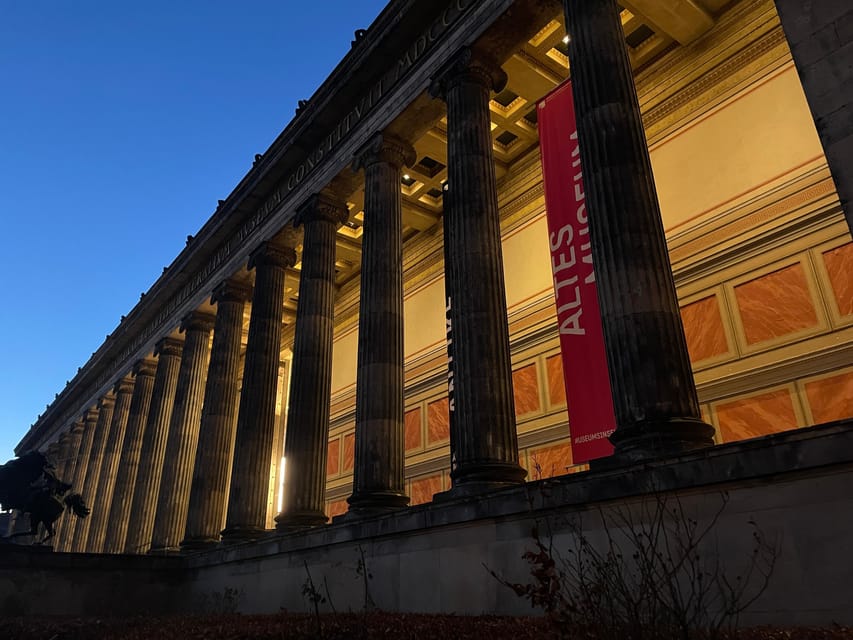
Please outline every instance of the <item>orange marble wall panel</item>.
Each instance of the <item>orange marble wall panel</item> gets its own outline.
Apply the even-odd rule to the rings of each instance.
[[[841,315],[853,315],[853,274],[853,242],[852,242],[823,253],[823,258],[836,301]]]
[[[515,405],[515,414],[519,416],[538,411],[540,410],[540,403],[538,385],[538,377],[535,364],[531,364],[512,372],[512,377]]]
[[[853,371],[805,383],[806,394],[815,424],[820,424],[853,416]]]
[[[758,395],[722,403],[715,406],[722,442],[728,442],[751,438],[792,429],[799,427],[794,408],[792,397],[787,387]]]
[[[355,433],[351,433],[343,436],[343,471],[349,471],[353,469],[354,465]]]
[[[808,287],[803,264],[797,263],[742,284],[734,288],[746,338],[749,344],[754,344],[815,326],[819,322]]]
[[[405,413],[405,450],[408,451],[419,449],[422,444],[421,413],[420,406]]]
[[[411,505],[423,504],[432,501],[433,495],[442,491],[442,479],[441,474],[431,476],[412,479],[410,501]]]
[[[572,457],[570,444],[567,442],[529,450],[529,464],[530,472],[528,476],[528,480],[533,480],[567,474],[567,467],[572,466]]]
[[[564,376],[564,372],[562,364],[562,354],[558,354],[551,356],[546,359],[546,364],[548,380],[548,389],[550,401],[552,405],[566,404],[566,396]]]
[[[427,417],[428,421],[427,438],[428,443],[431,444],[449,439],[449,405],[447,397],[430,403],[427,405]]]
[[[327,477],[334,476],[338,474],[340,470],[340,438],[336,438],[329,441],[327,451],[327,469],[326,471]]]
[[[681,307],[680,311],[688,347],[691,362],[697,362],[726,353],[729,350],[719,306],[716,295],[712,295]]]
[[[327,505],[327,516],[330,518],[346,513],[348,509],[348,504],[346,499],[329,502]]]

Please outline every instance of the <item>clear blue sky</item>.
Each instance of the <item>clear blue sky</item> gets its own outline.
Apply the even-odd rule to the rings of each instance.
[[[355,28],[367,28],[386,3],[382,0],[299,2],[292,0],[157,0],[134,2],[103,0],[1,0],[0,5],[0,218],[3,244],[0,253],[0,334],[5,342],[0,373],[0,463],[12,457],[14,447],[38,415],[82,365],[184,246],[186,236],[196,232],[252,165],[254,154],[263,152],[292,118],[298,100],[309,97],[349,49]]]

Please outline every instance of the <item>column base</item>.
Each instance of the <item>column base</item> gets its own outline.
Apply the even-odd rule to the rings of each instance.
[[[463,486],[476,485],[499,487],[519,484],[523,482],[528,472],[517,463],[507,462],[485,462],[483,463],[469,463],[461,465],[451,472],[454,488],[449,491],[452,491]]]
[[[322,511],[302,511],[298,512],[279,513],[275,518],[276,526],[276,531],[285,533],[323,525],[328,521],[328,517]]]
[[[221,533],[221,542],[224,544],[234,544],[256,540],[266,537],[269,533],[268,529],[256,527],[243,527],[237,526],[225,529]]]
[[[220,545],[220,539],[211,537],[188,538],[181,542],[180,547],[182,552],[191,552],[207,550],[214,548]]]
[[[179,555],[182,550],[178,547],[153,547],[148,550],[147,555],[170,556]]]
[[[713,446],[715,428],[700,419],[687,417],[664,420],[651,420],[617,428],[610,437],[615,449],[613,457],[614,462],[633,463],[677,455]]]
[[[403,493],[391,492],[362,492],[351,495],[347,500],[349,507],[348,512],[342,516],[341,520],[353,519],[390,513],[407,507],[411,498]]]

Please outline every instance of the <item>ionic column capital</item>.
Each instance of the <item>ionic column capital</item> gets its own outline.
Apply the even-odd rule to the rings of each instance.
[[[417,158],[415,150],[410,143],[395,136],[380,132],[375,134],[354,154],[353,169],[357,171],[366,168],[370,165],[379,162],[389,163],[396,168],[408,167],[413,166]]]
[[[325,192],[321,192],[313,195],[298,208],[294,222],[295,225],[304,225],[305,223],[317,220],[324,220],[338,224],[342,224],[346,221],[349,211],[345,202]]]
[[[249,259],[248,266],[250,270],[258,266],[272,266],[285,268],[294,266],[297,260],[297,256],[295,248],[280,242],[270,240],[263,243],[252,252]]]
[[[135,385],[135,381],[133,376],[131,374],[127,374],[116,382],[114,386],[113,391],[115,394],[119,394],[123,393],[128,394],[132,393]]]
[[[133,367],[132,371],[135,377],[144,376],[153,377],[156,373],[157,361],[152,358],[144,358],[136,363]]]
[[[179,357],[182,355],[183,347],[183,340],[170,337],[167,337],[162,339],[155,345],[154,354],[160,356],[172,356]]]
[[[99,411],[109,408],[114,407],[116,399],[114,394],[110,391],[108,394],[99,399],[97,405]]]
[[[84,420],[86,425],[93,425],[97,422],[99,413],[99,409],[96,405],[96,407],[91,407],[85,411],[83,420]]]
[[[431,82],[429,92],[432,97],[444,99],[448,91],[457,84],[463,82],[471,82],[482,86],[491,91],[499,92],[506,86],[507,74],[501,69],[500,65],[486,54],[468,47],[464,47],[456,54],[436,73]]]
[[[196,310],[187,315],[181,322],[180,332],[199,331],[212,331],[215,323],[215,314],[200,311]]]
[[[252,291],[251,285],[234,278],[230,278],[217,285],[214,289],[211,296],[211,304],[217,304],[221,302],[237,302],[244,303],[251,299]]]

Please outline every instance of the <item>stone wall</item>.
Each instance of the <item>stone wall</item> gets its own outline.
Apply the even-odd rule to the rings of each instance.
[[[320,592],[328,592],[337,611],[361,610],[366,602],[365,582],[372,602],[384,610],[412,612],[531,614],[529,606],[488,574],[487,567],[513,581],[525,581],[530,573],[521,553],[532,547],[531,528],[536,522],[553,537],[554,549],[565,552],[571,548],[577,523],[592,540],[603,540],[602,521],[631,511],[635,516],[661,496],[671,505],[679,504],[702,526],[717,514],[725,494],[729,498],[710,540],[733,575],[743,572],[753,545],[751,521],[755,521],[779,552],[769,588],[741,620],[746,624],[853,624],[853,567],[844,554],[853,536],[853,424],[850,420],[716,447],[664,462],[568,475],[489,494],[481,498],[423,505],[391,515],[352,523],[340,522],[303,533],[271,536],[268,540],[231,546],[183,557],[106,556],[41,553],[7,545],[0,547],[0,606],[5,614],[119,615],[233,609],[248,613],[305,611],[310,607],[302,592],[309,575]],[[372,576],[366,582],[358,567],[363,561]]]
[[[828,624],[853,622],[853,567],[839,557],[853,533],[853,496],[848,492],[853,473],[850,455],[853,436],[848,423],[821,427],[722,446],[663,464],[573,474],[492,494],[484,499],[425,505],[394,515],[353,524],[335,524],[309,533],[275,537],[266,542],[222,549],[190,558],[192,590],[197,600],[229,590],[239,595],[240,609],[247,612],[304,611],[308,608],[301,591],[309,576],[322,592],[327,589],[337,610],[360,610],[365,604],[365,584],[358,570],[362,556],[372,576],[367,585],[371,598],[380,608],[393,611],[474,614],[531,614],[530,606],[489,575],[487,567],[513,581],[528,581],[529,569],[520,556],[533,545],[530,533],[534,523],[551,532],[555,549],[564,553],[572,547],[578,522],[590,539],[603,540],[602,514],[609,522],[630,510],[635,516],[661,496],[671,507],[680,504],[701,526],[715,516],[726,494],[729,498],[709,543],[717,548],[732,577],[744,572],[753,547],[751,520],[777,548],[777,560],[769,588],[742,619],[744,623]]]

